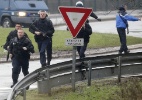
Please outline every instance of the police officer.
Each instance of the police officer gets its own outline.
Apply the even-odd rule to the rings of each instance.
[[[17,32],[18,36],[13,38],[11,41],[10,45],[9,46],[9,50],[10,56],[12,59],[12,67],[13,65],[12,71],[12,75],[13,85],[12,83],[11,88],[18,82],[18,78],[21,70],[21,68],[24,75],[25,77],[28,73],[29,75],[28,67],[29,69],[29,65],[30,53],[34,53],[34,48],[31,42],[28,38],[24,37],[24,31],[21,29],[20,28]]]
[[[120,49],[118,53],[121,54],[124,52],[124,54],[126,54],[130,52],[127,47],[126,40],[126,33],[125,29],[128,28],[128,22],[126,21],[140,21],[141,19],[135,17],[127,14],[126,11],[125,7],[119,7],[119,10],[117,15],[116,16],[116,26],[118,34],[120,39],[120,43],[121,43]]]
[[[4,48],[6,51],[9,47],[10,41],[15,37],[17,37],[17,30],[21,29],[22,27],[23,26],[19,23],[16,23],[15,26],[15,30],[13,30],[8,34],[5,45],[4,44]],[[28,38],[28,36],[25,32],[24,35],[24,36]]]
[[[44,66],[48,65],[46,66],[50,65],[50,62],[52,58],[52,37],[54,32],[54,28],[52,23],[51,20],[46,18],[47,16],[47,12],[45,11],[39,11],[40,18],[31,24],[30,28],[29,29],[30,32],[34,34],[35,40],[37,42],[39,51],[40,53],[40,62],[42,67],[46,67]],[[45,52],[47,49],[47,63],[46,61],[46,57]]]
[[[84,45],[82,46],[77,46],[77,49],[80,59],[83,59],[85,57],[85,53],[87,46],[89,42],[90,36],[92,33],[92,29],[90,25],[88,25],[90,24],[86,22],[83,26],[79,32],[77,36],[77,38],[83,38],[84,40]]]
[[[89,15],[92,17],[98,20],[99,21],[101,21],[100,17],[99,19],[98,16],[94,13],[93,12]],[[76,7],[84,7],[83,2],[79,1],[76,2]],[[89,23],[89,20],[86,21]]]

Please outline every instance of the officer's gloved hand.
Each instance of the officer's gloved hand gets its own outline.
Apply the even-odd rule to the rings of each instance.
[[[101,19],[99,18],[96,19],[99,21],[101,21]]]
[[[25,50],[27,50],[27,48],[25,47],[22,48]]]
[[[11,54],[9,54],[9,56],[11,59],[13,55]]]
[[[9,48],[9,46],[7,46],[7,51]]]
[[[40,35],[41,33],[37,31],[35,31],[36,36],[37,35]]]
[[[69,31],[69,30],[68,26],[66,30]]]
[[[81,27],[84,29],[85,29],[85,24]]]
[[[43,35],[45,38],[47,34],[43,34]]]

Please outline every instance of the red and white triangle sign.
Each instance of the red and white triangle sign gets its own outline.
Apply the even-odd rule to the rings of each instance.
[[[71,33],[74,39],[76,37],[83,25],[86,21],[88,17],[92,12],[92,9],[88,8],[76,7],[67,7],[61,6],[60,5],[59,10],[63,17]]]

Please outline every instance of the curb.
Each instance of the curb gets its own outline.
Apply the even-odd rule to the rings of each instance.
[[[118,47],[112,47],[95,49],[87,49],[86,52],[86,56],[93,56],[97,55],[101,54],[99,55],[110,53],[117,53],[120,47],[116,46]],[[68,51],[58,51],[61,53],[55,52],[54,51],[52,55],[53,57],[51,58],[55,59],[60,58],[71,58],[72,56],[72,51],[70,50]],[[142,48],[142,44],[138,44],[134,45],[128,46],[129,50],[140,49]],[[31,57],[30,61],[34,61],[39,60],[39,56],[36,52],[36,55],[31,56]],[[11,62],[11,60],[7,61],[3,61],[5,60],[1,61],[0,62],[1,63],[7,63]],[[78,58],[78,54],[76,52],[76,54]],[[5,59],[7,58],[2,58]]]

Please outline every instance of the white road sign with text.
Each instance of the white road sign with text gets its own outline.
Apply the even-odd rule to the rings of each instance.
[[[83,46],[84,44],[84,39],[82,38],[77,38],[75,39],[66,39],[65,45],[66,44],[68,46]]]

